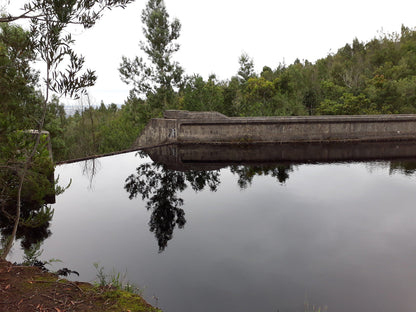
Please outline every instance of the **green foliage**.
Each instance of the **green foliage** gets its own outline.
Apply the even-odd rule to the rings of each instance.
[[[77,1],[71,0],[63,0],[64,2],[32,0],[32,3],[27,4],[27,10],[39,10],[44,17],[41,19],[31,19],[31,39],[36,52],[45,64],[47,69],[46,76],[44,80],[47,87],[46,96],[47,101],[49,89],[59,94],[68,95],[71,97],[78,96],[78,93],[88,87],[94,85],[96,78],[95,73],[88,69],[83,73],[85,60],[83,56],[77,55],[71,47],[75,42],[72,38],[71,34],[67,32],[68,24],[79,23],[79,17],[85,9],[81,4],[75,5]],[[90,27],[91,21],[84,21],[85,27]],[[65,70],[60,68],[66,66]]]
[[[182,84],[174,84],[173,73],[165,70],[163,75],[172,75],[167,80],[157,74],[163,72],[152,63],[153,70],[130,61],[120,68],[126,82],[133,83],[134,88],[120,110],[110,115],[102,105],[100,112],[93,110],[94,130],[91,123],[83,112],[67,119],[64,128],[65,146],[75,146],[70,149],[75,157],[80,152],[94,153],[107,152],[130,147],[137,136],[151,118],[161,117],[164,109],[183,109],[193,111],[217,111],[229,116],[280,116],[326,114],[334,115],[416,113],[416,31],[403,26],[400,34],[384,34],[366,43],[361,42],[355,38],[351,44],[346,44],[336,52],[314,62],[296,60],[292,65],[279,65],[275,70],[265,65],[259,75],[255,73],[253,68],[254,61],[246,54],[242,54],[238,60],[240,67],[236,75],[229,80],[220,81],[212,74],[207,80],[199,75],[188,76]],[[181,29],[177,24],[167,32],[168,16],[163,3],[150,0],[143,14],[143,19],[147,42],[146,52],[151,62],[156,62],[156,48],[161,49],[160,55],[165,54],[169,59],[178,47],[173,43],[180,35],[171,31]],[[154,24],[156,16],[160,17],[161,30]],[[92,144],[91,133],[96,133],[96,144]],[[139,85],[143,82],[145,77],[148,84]],[[155,38],[159,38],[160,44],[156,44]],[[175,69],[166,65],[164,69]],[[163,81],[172,83],[163,85]],[[70,139],[67,133],[73,133]],[[152,85],[151,80],[157,83]]]
[[[127,281],[127,273],[122,274],[119,272],[115,272],[114,268],[110,274],[106,274],[104,267],[100,266],[99,267],[99,263],[92,263],[97,272],[96,276],[98,280],[96,285],[102,287],[108,287],[113,289],[120,290],[131,293],[136,294],[143,295],[143,290],[131,283]]]
[[[143,312],[161,312],[161,310],[150,306],[139,296],[133,293],[125,291],[111,289],[103,293],[103,296],[109,304],[113,304],[109,307],[109,311],[113,311],[116,312],[120,311]]]
[[[242,53],[242,54],[239,59],[239,62],[240,66],[238,72],[238,76],[241,82],[243,83],[247,82],[250,78],[255,77],[254,67],[254,63],[253,59],[249,57],[247,53]]]
[[[42,243],[40,242],[36,242],[38,243],[33,244],[28,248],[24,250],[23,263],[21,264],[28,266],[40,266],[45,269],[45,265],[50,265],[57,262],[62,262],[61,260],[57,259],[51,259],[47,261],[40,261],[39,259],[42,254],[43,254],[43,249],[41,250],[40,248]]]
[[[183,99],[181,104],[181,108],[192,111],[216,111],[223,112],[224,105],[223,88],[221,84],[216,79],[215,75],[211,75],[208,80],[209,81],[204,81],[202,77],[196,75],[187,80],[183,93]]]
[[[61,137],[65,126],[65,113],[58,100],[54,98],[49,104],[49,92],[54,91],[60,94],[76,97],[86,87],[93,85],[96,79],[94,72],[84,68],[84,58],[76,54],[72,48],[74,41],[68,29],[69,25],[79,25],[85,28],[91,28],[102,15],[104,10],[116,7],[124,7],[134,0],[113,0],[109,1],[97,0],[88,1],[66,0],[55,1],[49,0],[28,0],[22,8],[23,13],[16,17],[5,14],[0,17],[0,140],[1,152],[0,157],[2,161],[8,160],[15,150],[10,149],[9,143],[15,140],[15,130],[36,129],[41,129],[45,127],[50,131],[55,152],[59,157],[66,154],[69,148]],[[36,88],[38,87],[38,74],[30,68],[30,63],[36,59],[41,59],[46,67],[46,74],[43,80],[46,86],[46,94],[42,95]],[[28,32],[9,22],[23,18],[30,20],[30,31]],[[29,161],[32,156],[26,155]]]
[[[76,54],[73,49],[74,41],[68,31],[68,25],[81,25],[85,28],[92,27],[100,17],[103,9],[119,6],[123,7],[133,0],[91,1],[63,0],[30,0],[23,6],[24,13],[18,17],[4,16],[0,17],[0,100],[1,104],[0,115],[0,178],[1,182],[0,203],[1,208],[0,223],[3,241],[7,243],[3,249],[0,257],[5,258],[10,250],[14,239],[23,236],[22,244],[26,247],[49,236],[48,226],[54,211],[45,206],[48,196],[53,195],[53,166],[48,147],[50,137],[44,138],[43,132],[45,124],[55,132],[59,133],[62,129],[65,113],[60,108],[57,100],[49,108],[50,91],[76,98],[79,93],[95,83],[96,77],[93,71],[84,69],[84,58]],[[47,69],[44,79],[45,95],[35,90],[38,80],[37,75],[28,64],[36,58],[43,61]],[[19,18],[30,18],[30,34],[18,27],[8,23]],[[54,132],[54,145],[61,154],[66,145]],[[26,235],[34,228],[42,228],[34,235]]]
[[[29,248],[24,251],[23,264],[28,266],[32,266],[36,263],[43,252],[43,250],[40,250],[41,242],[37,242],[39,243],[34,244]]]
[[[147,104],[133,95],[126,102],[121,109],[114,104],[106,105],[102,102],[100,107],[89,106],[79,111],[75,115],[65,118],[64,122],[60,123],[62,131],[58,142],[63,148],[59,149],[57,154],[53,145],[55,161],[85,157],[90,155],[94,155],[129,149],[152,115],[146,110]],[[56,141],[52,140],[52,144],[56,144]]]
[[[30,38],[30,33],[23,30],[21,27],[10,24],[0,23],[0,158],[8,158],[11,153],[10,147],[17,138],[15,132],[20,129],[34,129],[37,125],[36,121],[40,116],[39,110],[41,106],[41,98],[35,90],[35,86],[37,82],[37,73],[31,69],[30,63],[35,57]]]
[[[338,101],[327,99],[321,102],[317,110],[317,114],[328,115],[350,115],[371,114],[375,114],[379,113],[374,105],[364,94],[354,95],[351,93],[344,93],[339,99]]]
[[[53,12],[54,16],[54,21],[60,23],[81,25],[85,28],[91,28],[101,17],[105,9],[110,9],[116,7],[120,7],[125,8],[127,4],[132,2],[135,0],[90,0],[86,1],[68,0],[28,0],[24,5],[22,9],[23,13],[18,16],[12,16],[8,14],[0,17],[0,23],[7,23],[22,19],[29,19],[39,21],[44,21],[47,17],[46,11]]]
[[[54,212],[47,204],[54,196],[53,164],[48,151],[48,137],[41,135],[40,143],[34,156],[30,164],[27,168],[26,174],[21,192],[20,209],[19,217],[20,221],[17,228],[16,237],[21,239],[21,243],[24,249],[31,248],[29,247],[40,242],[46,238],[51,234],[48,228]],[[0,231],[3,238],[9,237],[13,232],[13,225],[16,219],[16,200],[19,190],[19,183],[20,175],[23,170],[27,156],[34,147],[35,141],[35,134],[17,130],[10,137],[16,140],[9,143],[10,153],[7,155],[6,166],[0,166]]]
[[[142,57],[135,57],[133,60],[123,57],[119,68],[121,78],[125,83],[133,85],[133,92],[138,96],[145,95],[152,109],[158,110],[162,110],[173,106],[175,96],[174,87],[181,85],[183,70],[180,65],[172,60],[173,54],[179,50],[179,45],[176,41],[180,35],[181,24],[177,18],[171,22],[163,0],[149,0],[145,8],[142,13],[141,19],[144,26],[143,31],[146,41],[140,43],[140,48],[146,55],[151,64],[147,63]]]
[[[146,40],[139,45],[146,58],[136,57],[132,61],[124,57],[119,69],[123,81],[132,85],[131,93],[121,107],[114,104],[84,107],[73,116],[66,116],[63,107],[55,97],[48,102],[45,119],[45,128],[50,132],[54,155],[57,161],[122,150],[130,148],[137,137],[151,118],[160,117],[165,109],[183,109],[193,111],[217,111],[229,116],[262,116],[332,114],[342,115],[367,114],[416,113],[416,30],[403,26],[400,33],[384,34],[365,43],[356,38],[336,52],[314,62],[297,60],[288,66],[280,64],[275,70],[265,65],[258,75],[254,70],[254,60],[244,53],[238,58],[239,68],[235,76],[222,82],[213,75],[206,79],[197,74],[183,79],[183,70],[172,58],[179,48],[178,41],[181,25],[177,19],[170,20],[163,0],[149,0],[142,13],[143,31]],[[43,99],[36,90],[37,74],[28,66],[37,53],[47,62],[60,62],[59,51],[66,52],[74,74],[82,67],[83,59],[64,49],[65,44],[73,42],[70,36],[59,35],[54,46],[55,54],[48,55],[39,35],[49,33],[38,26],[35,34],[39,40],[31,40],[30,34],[11,24],[1,24],[0,41],[0,144],[1,158],[14,162],[24,158],[19,129],[37,128]],[[67,84],[68,91],[77,89],[77,85],[93,83],[88,72],[79,71],[79,79],[71,82],[59,74],[51,77],[51,88],[62,93],[67,92],[59,84]],[[49,2],[40,12],[51,15],[56,33],[62,33],[63,21],[76,17],[72,14],[53,9],[53,4]],[[114,1],[120,5],[124,1]],[[75,12],[73,7],[67,12]]]

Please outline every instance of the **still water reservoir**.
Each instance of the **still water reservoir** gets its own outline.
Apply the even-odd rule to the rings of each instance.
[[[64,187],[72,178],[72,184],[64,193],[56,197],[55,212],[50,228],[52,235],[44,241],[42,259],[59,258],[68,268],[78,271],[82,281],[95,281],[97,272],[92,263],[98,263],[108,271],[126,273],[127,279],[142,289],[146,300],[166,312],[207,311],[281,311],[342,311],[413,311],[416,306],[416,175],[412,162],[385,161],[318,163],[225,164],[205,171],[194,169],[190,171],[171,170],[142,153],[133,152],[124,154],[57,166],[55,172]],[[11,258],[20,258],[17,243]]]

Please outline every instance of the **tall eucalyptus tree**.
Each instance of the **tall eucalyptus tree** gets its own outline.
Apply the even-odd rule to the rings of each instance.
[[[141,18],[143,25],[143,33],[146,40],[140,42],[140,49],[144,52],[150,64],[142,57],[136,57],[132,60],[123,55],[119,70],[122,81],[133,86],[132,92],[138,97],[145,96],[151,103],[152,108],[163,109],[172,105],[174,96],[174,88],[179,86],[182,80],[183,69],[178,63],[172,60],[173,54],[178,51],[180,46],[176,41],[180,37],[181,24],[178,19],[169,20],[169,15],[163,0],[149,0],[145,8],[142,12]]]

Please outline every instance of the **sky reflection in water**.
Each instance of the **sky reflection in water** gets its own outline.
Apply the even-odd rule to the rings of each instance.
[[[95,277],[94,261],[109,270],[126,272],[130,281],[144,288],[145,297],[154,305],[153,295],[157,297],[159,306],[167,312],[188,311],[305,311],[304,303],[309,302],[329,311],[411,311],[416,304],[416,298],[413,293],[416,288],[416,224],[415,197],[416,180],[411,169],[406,176],[400,168],[394,170],[390,162],[280,166],[280,170],[269,166],[255,169],[236,166],[203,173],[199,172],[189,173],[167,171],[146,157],[141,159],[135,152],[96,160],[98,169],[92,181],[82,169],[83,162],[56,167],[63,185],[73,179],[70,189],[56,198],[55,213],[50,230],[52,234],[43,244],[43,259],[57,258],[63,260],[65,265],[81,274],[80,278],[91,282]],[[136,182],[142,191],[131,192],[127,184]],[[11,258],[16,258],[20,255],[17,246]],[[170,207],[173,215],[166,214]]]

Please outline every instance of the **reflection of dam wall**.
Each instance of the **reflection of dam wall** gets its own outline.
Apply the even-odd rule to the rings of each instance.
[[[152,119],[135,143],[135,147],[140,148],[176,143],[284,143],[317,142],[374,141],[416,140],[416,115],[371,115],[349,116],[309,116],[287,117],[270,117],[230,118],[215,112],[166,111],[164,118]]]
[[[271,163],[315,163],[338,162],[361,161],[390,160],[397,160],[416,159],[416,142],[402,141],[404,142],[375,142],[331,143],[287,144],[189,144],[176,145],[175,144],[146,149],[145,152],[157,163],[165,164],[169,169],[180,170],[207,170],[218,169],[229,165],[238,164],[253,165]]]

